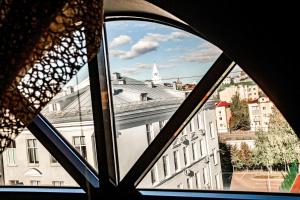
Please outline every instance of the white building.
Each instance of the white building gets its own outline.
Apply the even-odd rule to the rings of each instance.
[[[230,84],[232,79],[230,78],[232,77],[228,77],[224,78],[224,79],[221,84]]]
[[[218,133],[226,133],[230,131],[229,128],[229,121],[231,117],[230,104],[230,103],[223,101],[217,102],[215,110],[216,114],[217,127]]]
[[[268,97],[262,97],[257,100],[249,103],[248,104],[249,113],[250,121],[251,131],[257,131],[259,130],[268,131],[268,127],[269,123],[270,115],[272,112],[273,103],[270,101]]]
[[[150,172],[140,184],[140,187],[200,189],[219,189],[223,188],[215,112],[215,102],[208,102],[195,116],[184,130],[158,161]],[[113,99],[119,162],[120,176],[123,177],[158,133],[162,127],[175,111],[185,98],[185,93],[162,85],[147,85],[142,82],[132,79],[117,74],[116,79],[112,80],[113,90]],[[64,186],[76,186],[76,183],[61,166],[34,137],[30,132],[25,131],[17,137],[14,144],[3,153],[3,162],[1,167],[3,172],[2,178],[5,185],[17,185]],[[43,113],[48,119],[69,142],[93,167],[97,168],[95,148],[90,90],[88,86],[81,89],[55,99],[45,109]]]
[[[244,84],[240,84],[238,85],[234,85],[227,87],[225,87],[221,92],[220,90],[219,95],[220,101],[232,102],[231,101],[232,97],[237,94],[238,94],[241,100],[250,101],[255,100],[259,98],[259,88],[256,84],[250,85]]]

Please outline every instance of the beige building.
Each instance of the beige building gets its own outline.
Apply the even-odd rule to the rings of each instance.
[[[217,127],[218,133],[226,133],[230,131],[229,128],[229,121],[231,117],[230,105],[231,104],[225,101],[221,101],[216,104],[216,110],[215,108],[216,115]]]
[[[239,94],[241,100],[250,101],[255,100],[259,98],[259,87],[255,84],[251,85],[247,84],[237,84],[239,85],[234,85],[224,88],[221,92],[220,90],[219,95],[220,101],[232,102],[231,101],[232,97],[237,94]]]
[[[255,101],[251,102],[248,103],[249,114],[250,120],[251,131],[257,131],[259,130],[268,131],[268,128],[270,115],[272,112],[273,103],[270,101],[268,97],[261,97]]]

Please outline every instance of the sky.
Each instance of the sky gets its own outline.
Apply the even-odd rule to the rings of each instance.
[[[175,80],[179,77],[182,82],[187,83],[198,82],[203,74],[204,75],[213,63],[221,53],[221,50],[213,45],[197,36],[195,36],[179,29],[164,25],[151,22],[139,21],[117,21],[107,22],[106,24],[110,69],[111,73],[118,72],[125,76],[144,81],[152,79],[152,69],[155,62],[157,66],[163,82],[171,82]]]
[[[176,28],[152,22],[127,20],[129,21],[112,21],[106,23],[106,27],[109,57],[110,73],[119,72],[121,75],[143,81],[147,80],[151,80],[154,62],[157,65],[162,81],[170,83],[178,78],[184,83],[197,83],[212,65],[222,51],[212,44],[199,37]],[[88,77],[88,69],[86,64],[77,74],[79,84]],[[76,77],[75,77],[65,86],[76,85]],[[234,68],[233,72],[242,70],[239,66]]]

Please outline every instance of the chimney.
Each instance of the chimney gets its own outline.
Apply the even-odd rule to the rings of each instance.
[[[153,81],[149,80],[147,80],[144,82],[149,88],[153,88],[154,86],[154,85]]]
[[[114,72],[113,74],[113,78],[112,76],[113,80],[117,80],[121,79],[121,74],[117,72]]]
[[[147,93],[141,93],[140,96],[140,100],[143,101],[147,101],[148,100]]]

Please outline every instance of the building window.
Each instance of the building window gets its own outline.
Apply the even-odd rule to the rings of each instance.
[[[266,107],[262,107],[263,110],[266,110]]]
[[[197,189],[201,189],[201,183],[200,172],[196,172],[195,175],[195,179],[196,187]]]
[[[174,159],[174,163],[175,171],[181,170],[180,169],[180,162],[179,151],[177,150],[173,152]]]
[[[204,167],[203,170],[203,180],[205,185],[208,185],[208,167]]]
[[[194,119],[191,119],[190,124],[190,130],[191,132],[195,132],[195,128]]]
[[[170,168],[169,157],[170,156],[166,155],[164,156],[163,157],[163,167],[164,177],[168,177],[170,174]]]
[[[216,189],[222,189],[220,183],[220,178],[219,174],[217,174],[215,175]]]
[[[190,178],[187,178],[187,188],[189,189],[193,189],[192,177],[188,177]]]
[[[56,158],[51,155],[50,156],[50,162],[51,164],[55,164],[59,162],[55,159]]]
[[[87,153],[86,149],[85,136],[74,136],[73,139],[73,143],[75,148],[81,155],[84,159],[87,159]]]
[[[151,143],[154,138],[154,134],[152,124],[146,124],[146,129],[147,139],[148,145]]]
[[[205,146],[205,142],[202,138],[199,142],[200,144],[200,149],[199,147],[200,152],[200,156],[202,157],[206,155]]]
[[[186,135],[187,133],[186,126],[183,130],[183,135]]]
[[[19,180],[9,180],[9,185],[18,185],[19,184]]]
[[[64,182],[62,181],[52,181],[52,185],[55,187],[60,187],[64,185]]]
[[[218,163],[218,159],[217,154],[218,156],[217,151],[215,147],[213,150],[213,156],[214,164],[217,165]]]
[[[16,164],[16,145],[15,141],[11,141],[6,151],[7,151],[8,166],[15,166]]]
[[[192,157],[193,161],[197,160],[198,156],[197,153],[197,149],[195,141],[193,144],[192,142]]]
[[[155,166],[151,169],[151,178],[152,184],[156,183],[158,180],[158,170],[157,165],[153,165]]]
[[[40,185],[40,181],[36,180],[31,180],[30,182],[32,186],[39,186]]]
[[[27,147],[28,159],[28,163],[38,164],[39,162],[38,158],[37,145],[37,140],[35,139],[27,139]]]
[[[219,120],[222,120],[222,117],[219,117]]]
[[[197,125],[198,123],[198,129],[203,129],[203,123],[202,125],[203,120],[202,122],[202,117],[200,113],[198,114],[197,115],[197,123],[198,121]]]
[[[189,158],[188,147],[183,147],[183,151],[184,161],[185,166],[189,164]]]
[[[209,122],[209,126],[211,138],[214,138],[215,136],[215,131],[214,127],[213,122]]]

